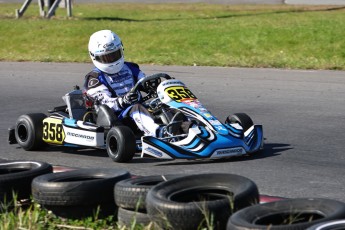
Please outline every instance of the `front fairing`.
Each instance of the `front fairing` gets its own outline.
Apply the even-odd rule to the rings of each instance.
[[[177,158],[184,159],[207,158],[224,158],[243,155],[258,151],[262,148],[263,142],[263,131],[261,125],[254,125],[249,133],[241,138],[237,138],[229,134],[227,135],[221,135],[202,127],[191,128],[187,138],[178,142],[169,142],[163,139],[159,139],[155,137],[148,136],[142,137],[142,149],[143,153],[164,159],[173,159]]]
[[[168,80],[161,83],[157,89],[158,96],[163,103],[184,113],[184,115],[192,119],[199,121],[202,125],[195,125],[190,129],[186,138],[178,141],[170,141],[167,139],[161,139],[153,137],[142,137],[143,149],[143,153],[151,155],[155,157],[167,159],[181,158],[185,159],[202,158],[220,158],[243,155],[249,153],[255,152],[262,148],[263,136],[262,125],[254,125],[248,131],[244,132],[242,128],[239,124],[223,124],[204,107],[196,97],[181,81],[175,80]]]
[[[214,116],[206,109],[198,99],[185,85],[185,84],[178,80],[173,79],[162,82],[157,89],[157,93],[160,100],[165,104],[172,108],[178,109],[182,112],[187,116],[198,120],[208,127],[213,131],[222,135],[227,135],[228,131],[226,127]]]

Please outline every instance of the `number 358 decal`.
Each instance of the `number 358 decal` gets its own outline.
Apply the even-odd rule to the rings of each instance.
[[[57,144],[62,144],[64,139],[65,139],[65,134],[63,130],[62,121],[63,120],[51,118],[48,118],[43,121],[43,140],[50,143]]]
[[[195,95],[188,89],[182,86],[177,86],[175,87],[170,87],[166,89],[165,90],[165,91],[171,99],[172,99],[178,102],[181,102],[181,100],[186,99],[197,99]]]

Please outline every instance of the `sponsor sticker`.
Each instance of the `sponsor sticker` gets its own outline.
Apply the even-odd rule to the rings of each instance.
[[[162,84],[162,86],[173,85],[184,85],[181,81],[175,80],[166,80],[168,81],[164,81]]]
[[[91,88],[97,86],[99,84],[99,80],[95,78],[91,79],[88,83],[88,87]]]
[[[163,155],[161,152],[153,148],[149,147],[145,148],[145,150],[146,151],[153,154],[154,155],[158,157],[162,157]]]
[[[71,132],[67,132],[67,136],[75,137],[77,138],[81,138],[85,140],[93,141],[95,138],[96,137],[88,135],[77,133]]]
[[[245,154],[245,152],[243,148],[241,147],[236,147],[238,148],[224,149],[216,150],[214,154],[213,153],[213,157],[224,157],[237,156]]]
[[[110,49],[115,46],[114,43],[108,43],[104,45],[103,44],[103,48],[108,49]]]
[[[76,128],[68,127],[64,126],[64,131],[66,135],[64,142],[67,143],[71,144],[75,144],[85,146],[98,146],[103,142],[104,145],[104,138],[102,141],[102,136],[104,137],[104,133],[95,132],[95,130],[85,130],[81,128],[75,127]]]
[[[220,121],[218,120],[209,120],[210,124],[214,125],[214,126],[218,125],[222,125]]]

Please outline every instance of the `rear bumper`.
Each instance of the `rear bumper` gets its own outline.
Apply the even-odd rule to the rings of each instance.
[[[17,142],[15,136],[15,131],[14,127],[10,127],[9,129],[8,127],[9,137],[8,135],[8,140],[9,144],[17,144]]]

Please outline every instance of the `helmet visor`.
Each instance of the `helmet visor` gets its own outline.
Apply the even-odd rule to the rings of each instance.
[[[107,54],[97,55],[95,55],[95,60],[101,63],[106,64],[115,62],[122,58],[122,53],[121,48]]]

